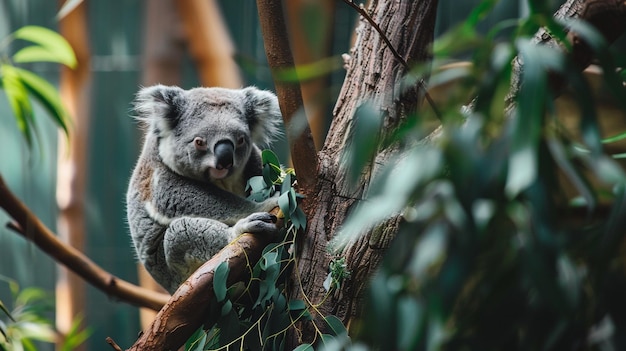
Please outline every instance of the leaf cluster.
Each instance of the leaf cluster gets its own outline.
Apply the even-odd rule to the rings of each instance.
[[[58,338],[52,322],[45,316],[54,310],[50,295],[38,288],[32,288],[20,289],[15,281],[1,276],[0,279],[8,284],[14,299],[11,312],[0,300],[0,350],[9,351],[29,350],[33,351],[37,350],[37,342],[56,343]],[[72,350],[83,343],[91,334],[91,330],[81,328],[82,318],[77,318],[73,323],[68,334],[64,336],[63,342],[59,346],[59,350],[66,351]]]
[[[626,130],[612,131],[613,138],[602,134],[592,90],[571,56],[558,47],[536,45],[531,38],[538,28],[546,26],[551,36],[563,42],[573,30],[588,44],[603,72],[603,87],[618,105],[623,118],[626,114],[624,78],[617,67],[626,63],[591,26],[579,21],[558,22],[537,1],[531,2],[529,18],[504,22],[484,37],[471,30],[496,2],[483,1],[460,27],[453,29],[434,45],[436,60],[431,81],[454,83],[440,108],[443,116],[441,134],[430,143],[414,142],[414,135],[424,135],[422,120],[430,113],[424,109],[409,117],[406,123],[378,144],[400,144],[404,149],[373,178],[367,199],[360,203],[333,244],[339,249],[356,236],[394,216],[402,216],[404,220],[378,274],[372,279],[366,310],[357,339],[365,343],[343,347],[347,349],[367,349],[366,345],[395,350],[501,350],[626,349],[625,311],[626,275],[623,249],[626,220],[626,176],[615,155],[608,153],[606,145],[622,139]],[[572,91],[579,111],[574,129],[565,126],[554,100],[563,92],[554,81],[560,81]],[[439,71],[438,66],[448,63],[457,50],[472,50],[472,65]],[[350,164],[358,175],[374,157],[371,153]],[[512,26],[515,34],[503,40],[495,40],[497,32]],[[359,135],[362,140],[377,140],[378,132],[366,125],[360,131],[372,130],[372,135]]]
[[[280,192],[278,203],[284,217],[285,235],[282,241],[268,245],[264,250],[261,259],[251,269],[251,279],[247,284],[239,283],[227,287],[228,265],[224,262],[216,268],[214,276],[214,290],[219,310],[211,312],[220,316],[216,324],[207,329],[201,328],[187,341],[185,349],[194,351],[209,350],[243,349],[256,350],[283,350],[285,346],[285,336],[288,330],[296,327],[298,321],[312,321],[312,311],[317,307],[308,301],[298,299],[288,300],[285,291],[285,278],[296,260],[294,249],[295,235],[306,226],[306,219],[297,202],[299,196],[293,188],[296,179],[293,170],[283,168],[275,154],[269,150],[262,150],[263,171],[261,176],[253,177],[248,181],[249,200],[261,201]],[[331,343],[337,337],[343,337],[347,335],[346,329],[335,316],[325,316],[324,321],[333,334],[323,334],[318,327],[320,344]],[[313,349],[313,345],[306,344],[297,349]]]
[[[17,65],[38,62],[50,62],[62,64],[73,69],[78,63],[70,45],[62,36],[47,28],[36,26],[24,26],[0,41],[0,87],[4,90],[18,127],[25,139],[28,146],[32,147],[34,137],[38,135],[35,122],[35,116],[31,98],[38,102],[46,111],[54,121],[67,135],[70,121],[69,115],[62,103],[56,88],[42,77]],[[11,55],[7,54],[11,44],[18,41],[26,42],[31,45],[24,46]]]

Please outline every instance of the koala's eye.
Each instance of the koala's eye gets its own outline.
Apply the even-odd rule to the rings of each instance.
[[[195,137],[193,141],[194,145],[196,149],[202,151],[206,151],[207,149],[207,144],[205,139],[200,137]]]
[[[237,140],[237,146],[242,146],[245,142],[245,141],[244,137],[239,137]]]

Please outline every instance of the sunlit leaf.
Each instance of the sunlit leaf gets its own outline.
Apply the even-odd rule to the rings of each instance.
[[[622,132],[615,135],[602,139],[602,142],[607,144],[612,143],[626,139],[626,132]]]
[[[37,44],[40,49],[27,49],[32,47],[26,47],[16,53],[13,57],[13,62],[22,62],[45,61],[55,62],[63,64],[71,68],[76,68],[77,61],[73,50],[68,42],[59,34],[47,28],[38,26],[24,26],[13,33],[13,38],[29,41]]]
[[[68,126],[71,120],[69,114],[63,105],[59,94],[55,87],[39,76],[27,70],[15,67],[15,69],[21,79],[24,86],[28,91],[47,111],[60,128],[61,127],[67,135],[69,133]]]
[[[61,345],[60,350],[63,351],[70,351],[75,349],[86,341],[92,333],[91,329],[82,327],[82,323],[85,319],[80,314],[76,316],[72,322],[70,329],[66,334]]]
[[[278,80],[288,82],[305,81],[328,75],[333,72],[339,70],[343,67],[343,62],[341,58],[337,56],[333,56],[312,62],[311,63],[299,64],[293,68],[285,68],[274,71],[274,77]]]
[[[33,121],[33,111],[27,94],[27,90],[22,81],[15,67],[7,64],[2,64],[0,67],[0,72],[2,76],[2,85],[12,110],[15,116],[18,127],[26,140],[28,145],[32,146],[33,139],[32,137],[33,131],[31,130]]]

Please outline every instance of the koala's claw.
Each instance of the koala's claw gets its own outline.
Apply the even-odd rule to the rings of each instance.
[[[271,214],[270,214],[269,218],[264,220],[262,219],[264,222],[269,223],[275,223],[273,224],[277,223],[277,219],[278,220],[276,216]]]

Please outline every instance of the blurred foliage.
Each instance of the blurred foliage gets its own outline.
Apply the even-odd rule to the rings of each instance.
[[[0,350],[6,351],[37,350],[37,342],[56,343],[58,338],[51,321],[46,316],[53,311],[52,297],[42,290],[37,288],[20,289],[16,282],[10,279],[0,277],[0,279],[8,284],[14,299],[11,312],[1,300],[0,303]],[[58,350],[69,351],[82,344],[90,335],[90,330],[79,327],[83,318],[76,318],[69,332],[59,346]]]
[[[327,349],[446,350],[626,350],[626,262],[624,258],[626,218],[626,177],[616,155],[607,154],[605,146],[624,138],[626,130],[611,131],[611,138],[601,135],[592,89],[570,56],[554,48],[532,44],[532,37],[540,26],[546,26],[555,38],[565,38],[566,28],[573,28],[590,45],[603,72],[604,87],[622,111],[612,118],[626,118],[626,92],[623,73],[617,67],[626,65],[625,55],[612,51],[600,34],[581,21],[556,22],[541,1],[529,1],[530,15],[519,20],[502,22],[484,37],[472,30],[497,2],[484,0],[459,26],[440,38],[434,45],[435,59],[431,81],[452,84],[439,108],[443,112],[442,135],[430,143],[418,140],[427,133],[422,122],[432,114],[426,107],[411,117],[391,135],[379,138],[374,109],[356,113],[355,139],[348,153],[353,174],[359,175],[378,150],[362,146],[364,140],[380,140],[379,148],[403,144],[406,149],[374,177],[367,200],[358,205],[334,244],[335,249],[391,216],[402,214],[405,219],[377,275],[372,279],[365,316],[359,324],[355,341],[327,345]],[[575,130],[568,129],[557,115],[554,99],[563,91],[554,91],[551,81],[556,76],[564,80],[573,93],[580,112]],[[472,65],[448,70],[439,70],[460,50],[472,52]],[[510,95],[515,56],[524,62],[519,88]],[[494,40],[499,31],[514,28],[513,34],[503,40]]]
[[[38,134],[36,128],[33,109],[30,97],[34,98],[48,113],[63,131],[68,135],[69,114],[63,106],[57,89],[43,78],[36,74],[16,65],[37,62],[52,62],[62,64],[74,69],[77,63],[74,53],[70,45],[61,35],[47,28],[38,26],[24,26],[0,41],[0,87],[4,90],[18,126],[30,148],[35,140],[33,136]],[[17,41],[26,42],[30,44],[23,46],[10,55],[9,50],[12,44]]]

